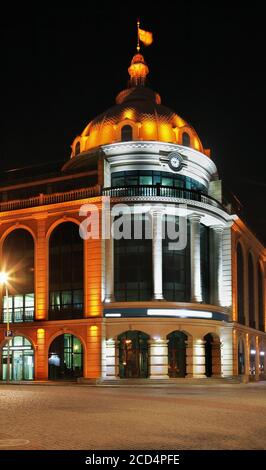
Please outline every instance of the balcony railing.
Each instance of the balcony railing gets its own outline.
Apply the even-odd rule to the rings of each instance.
[[[138,196],[143,197],[156,197],[177,198],[181,199],[201,202],[225,210],[224,206],[219,202],[213,198],[198,191],[173,187],[157,185],[139,185],[123,187],[111,187],[102,189],[98,184],[92,187],[78,189],[60,193],[48,194],[43,194],[33,197],[8,201],[0,203],[0,212],[10,211],[46,205],[62,203],[104,195],[112,198],[121,197],[134,197]]]
[[[100,189],[99,185],[91,187],[78,189],[60,193],[48,194],[41,194],[37,196],[24,199],[18,199],[0,203],[0,212],[2,212],[21,209],[39,206],[53,204],[62,203],[76,200],[83,199],[100,196]]]
[[[20,307],[22,308],[9,309],[9,322],[11,323],[30,322],[34,321],[34,307],[24,307],[26,308]],[[7,323],[7,313],[6,309],[3,309],[3,323]]]
[[[225,210],[222,204],[210,196],[204,194],[198,191],[174,187],[158,185],[133,185],[135,186],[120,187],[116,187],[104,188],[102,192],[104,196],[108,196],[112,198],[133,197],[157,197],[155,196],[170,198],[177,198],[186,200],[197,201],[202,203],[211,205],[220,209]]]

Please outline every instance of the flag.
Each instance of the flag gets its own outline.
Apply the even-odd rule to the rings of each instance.
[[[146,46],[147,46],[151,45],[153,41],[153,37],[152,33],[139,28],[138,31],[139,36],[139,40]]]

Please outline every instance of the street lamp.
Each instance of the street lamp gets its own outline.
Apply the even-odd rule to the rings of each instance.
[[[6,382],[9,383],[10,379],[10,334],[9,313],[9,304],[8,285],[8,281],[9,277],[7,273],[2,271],[1,273],[0,271],[0,284],[2,284],[5,288],[6,299],[7,305],[7,310],[6,308],[7,316],[6,333],[7,345],[7,369]]]

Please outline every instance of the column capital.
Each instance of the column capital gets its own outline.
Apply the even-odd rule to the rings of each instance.
[[[166,214],[166,208],[162,206],[154,206],[150,208],[149,212],[153,217],[155,214],[162,215]]]
[[[222,225],[213,225],[209,226],[209,228],[218,233],[222,233],[223,232],[225,227]]]
[[[202,215],[195,213],[191,213],[193,214],[188,215],[188,220],[197,222],[200,222],[202,218]]]

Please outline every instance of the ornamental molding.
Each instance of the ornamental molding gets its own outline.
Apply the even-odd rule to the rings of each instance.
[[[167,203],[167,205],[172,204],[183,204],[189,207],[193,207],[206,210],[207,213],[211,213],[217,216],[222,218],[222,221],[228,223],[228,222],[233,223],[233,216],[229,215],[224,211],[214,206],[197,201],[189,200],[181,198],[173,198],[157,196],[144,196],[146,197],[138,196],[134,196],[132,197],[115,197],[111,198],[111,203],[118,202],[134,202],[138,203],[149,202],[160,202]]]

